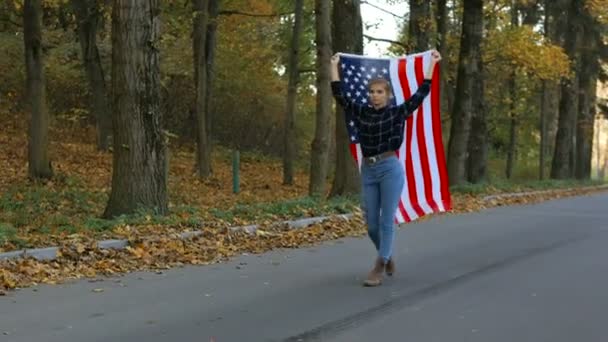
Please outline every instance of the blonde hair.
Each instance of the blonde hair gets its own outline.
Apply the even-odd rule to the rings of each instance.
[[[382,85],[387,93],[389,98],[392,98],[393,94],[392,93],[392,89],[390,83],[386,79],[379,77],[380,78],[375,78],[370,81],[368,87],[368,89],[371,89],[372,86],[378,84]]]

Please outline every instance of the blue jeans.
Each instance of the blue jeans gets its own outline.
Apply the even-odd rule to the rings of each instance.
[[[368,235],[374,244],[379,255],[386,262],[392,257],[392,248],[395,234],[394,219],[404,184],[404,173],[403,168],[395,155],[390,157],[369,165],[364,162],[361,167],[362,185],[362,207],[368,228]]]

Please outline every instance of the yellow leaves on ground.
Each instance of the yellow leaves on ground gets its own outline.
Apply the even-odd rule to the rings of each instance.
[[[38,261],[31,259],[4,261],[0,262],[0,288],[9,289],[43,283],[54,283],[68,279],[93,278],[102,275],[109,275],[138,270],[152,270],[187,265],[197,265],[217,262],[233,256],[238,253],[261,253],[276,248],[291,248],[313,244],[321,241],[334,239],[346,236],[358,236],[365,232],[360,219],[351,221],[339,220],[331,221],[313,226],[309,229],[291,230],[286,231],[285,228],[268,226],[261,229],[259,234],[252,235],[241,232],[229,232],[229,230],[206,230],[203,235],[189,239],[183,240],[176,236],[143,236],[134,239],[125,251],[91,249],[92,241],[62,246],[60,256],[56,261]]]

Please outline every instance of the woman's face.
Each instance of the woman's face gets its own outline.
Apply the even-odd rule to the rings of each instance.
[[[370,85],[369,94],[370,100],[374,108],[379,108],[387,105],[388,101],[388,94],[384,85],[377,83]]]

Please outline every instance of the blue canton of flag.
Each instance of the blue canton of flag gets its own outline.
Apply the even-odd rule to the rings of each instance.
[[[341,78],[342,91],[344,95],[356,103],[363,105],[368,105],[368,86],[370,81],[375,78],[383,78],[390,82],[390,59],[384,59],[360,58],[362,57],[341,54],[340,58]],[[350,111],[346,111],[345,116],[346,124],[351,144],[359,144],[358,132]],[[394,106],[395,102],[393,97],[390,104]]]

